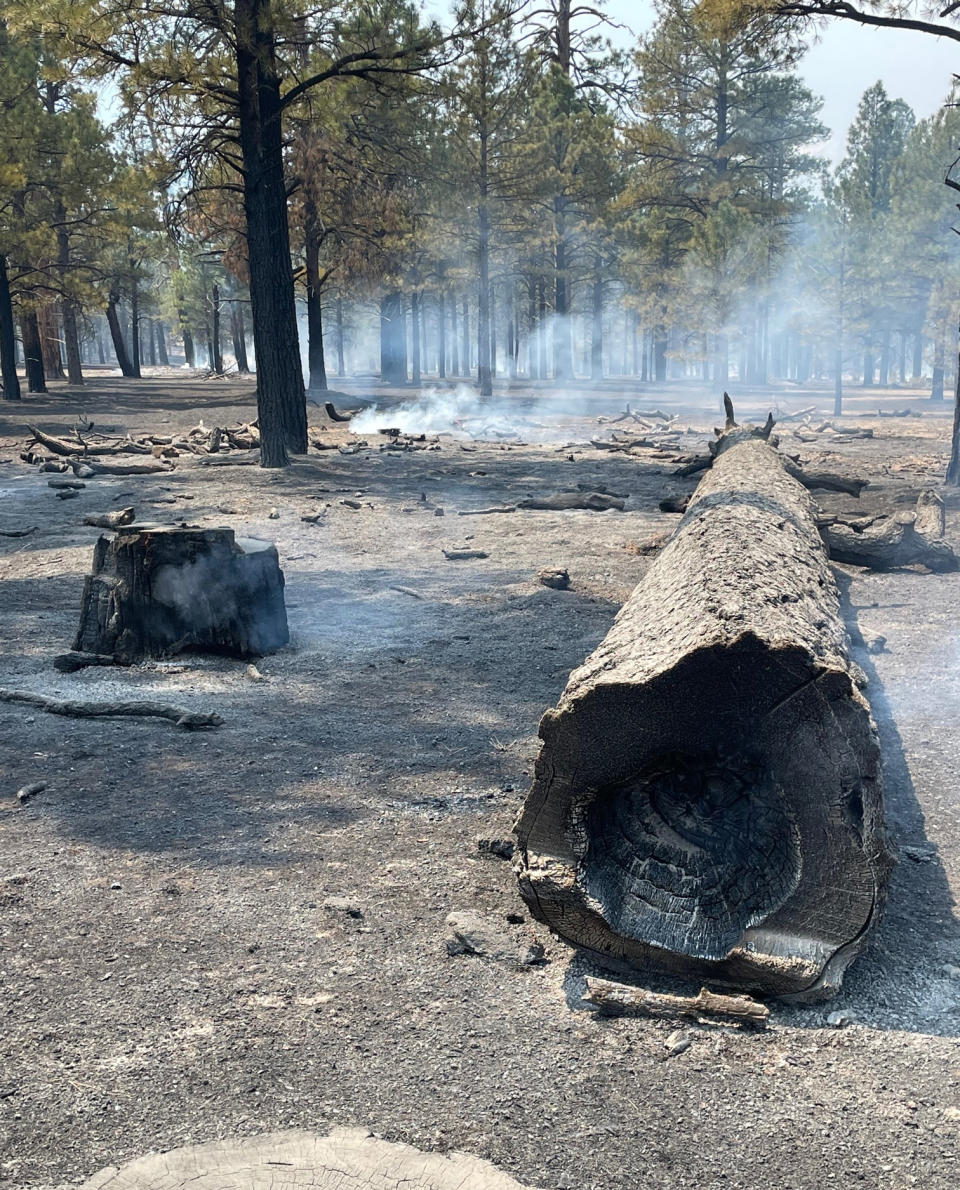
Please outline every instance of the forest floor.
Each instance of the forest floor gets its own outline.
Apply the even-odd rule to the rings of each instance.
[[[650,564],[632,545],[677,523],[657,501],[694,489],[667,458],[599,451],[588,444],[601,416],[624,406],[614,387],[558,398],[521,392],[506,402],[538,444],[440,439],[440,449],[388,454],[374,432],[360,453],[314,452],[285,471],[204,466],[184,455],[170,474],[90,480],[78,499],[63,501],[19,455],[27,421],[63,433],[81,411],[102,430],[161,433],[253,417],[252,385],[157,376],[138,385],[107,378],[0,409],[0,530],[38,526],[28,538],[0,538],[0,686],[78,699],[151,698],[224,716],[216,733],[184,733],[165,720],[72,720],[0,703],[0,1187],[60,1190],[151,1150],[282,1129],[353,1125],[427,1149],[466,1149],[541,1190],[813,1190],[822,1186],[947,1190],[960,1184],[960,929],[953,907],[960,884],[960,575],[839,571],[852,633],[882,737],[891,828],[902,853],[878,941],[851,969],[839,1001],[818,1007],[775,1006],[765,1033],[690,1026],[690,1047],[671,1056],[671,1022],[599,1019],[578,1002],[586,965],[524,912],[510,863],[478,851],[477,838],[507,838],[531,776],[538,722]],[[291,646],[258,662],[261,682],[239,661],[193,655],[127,669],[52,670],[52,657],[70,647],[97,530],[82,526],[83,515],[132,504],[142,519],[220,525],[276,541],[286,577]],[[875,426],[874,439],[795,443],[786,424],[782,445],[825,467],[869,478],[861,507],[908,502],[944,474],[951,411],[904,391],[854,395],[844,424]],[[456,512],[577,487],[595,482],[630,495],[625,511],[512,512],[459,518]],[[694,429],[674,454],[701,451],[717,416],[715,396],[678,386],[628,394],[637,406],[676,409]],[[447,954],[445,917],[458,909],[483,915],[496,958]],[[829,417],[831,393],[793,388],[774,397],[784,411],[814,404]],[[770,396],[744,393],[737,414],[763,419]],[[538,585],[544,566],[569,568],[569,591]],[[484,559],[448,561],[442,551],[458,545],[487,552]],[[516,961],[536,939],[547,948],[544,964]],[[910,405],[923,417],[879,419],[876,411]],[[46,787],[21,806],[15,791],[35,781]],[[960,512],[950,506],[947,537],[960,542]],[[351,442],[347,425],[324,428],[327,441]],[[838,1029],[826,1019],[840,1009],[850,1022]],[[300,519],[327,508],[319,525]]]

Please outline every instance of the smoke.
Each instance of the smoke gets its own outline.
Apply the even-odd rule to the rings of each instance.
[[[381,429],[395,428],[406,434],[447,435],[462,439],[538,442],[565,441],[569,439],[569,394],[557,395],[546,394],[532,398],[521,399],[506,397],[483,398],[469,386],[461,384],[455,390],[427,389],[417,399],[398,405],[375,406],[355,416],[351,423],[351,432],[359,434],[374,433]],[[585,415],[585,410],[574,410],[573,414]]]

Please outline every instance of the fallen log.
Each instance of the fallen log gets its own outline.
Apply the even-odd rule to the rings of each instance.
[[[218,714],[193,712],[168,705],[154,702],[127,702],[121,701],[97,703],[77,701],[63,701],[32,693],[0,689],[0,702],[19,703],[56,715],[78,718],[125,717],[158,717],[172,721],[179,727],[191,730],[221,726],[224,721]]]
[[[615,967],[660,968],[799,1000],[829,998],[872,932],[883,904],[891,859],[885,835],[879,745],[841,618],[838,590],[818,531],[812,499],[784,469],[782,455],[733,423],[717,444],[717,458],[695,493],[677,530],[622,609],[606,639],[572,676],[557,708],[546,713],[540,725],[542,747],[533,784],[516,827],[521,860],[520,889],[533,915],[568,941]]]
[[[704,470],[709,469],[713,461],[713,455],[708,454],[694,459],[690,462],[680,467],[673,472],[674,475],[680,477],[687,477],[695,475]]]
[[[68,460],[75,473],[78,477],[89,477],[102,474],[123,476],[167,473],[174,470],[174,463],[162,461],[135,463],[117,463],[107,464],[85,457],[81,460],[77,459]]]
[[[489,556],[486,551],[471,549],[456,549],[452,550],[442,549],[445,559],[455,561],[484,559]]]
[[[809,490],[825,490],[845,493],[859,498],[863,489],[868,486],[868,481],[857,478],[850,478],[827,472],[815,471],[810,471],[786,459],[783,463],[788,474]]]
[[[252,465],[259,465],[260,459],[260,452],[258,448],[240,455],[231,454],[227,455],[206,455],[198,459],[199,465],[209,467]]]
[[[914,410],[910,408],[904,408],[904,409],[888,411],[878,410],[878,417],[883,418],[923,417],[922,411]]]
[[[0,530],[0,537],[15,538],[22,538],[28,536],[37,531],[38,526],[31,526],[24,529]]]
[[[502,513],[511,513],[517,511],[517,505],[507,505],[489,506],[477,509],[472,509],[458,510],[456,515],[461,516],[483,515]]]
[[[135,508],[131,506],[120,510],[99,514],[89,514],[83,518],[83,524],[99,528],[114,529],[129,525],[135,520],[136,515]]]
[[[87,667],[102,666],[115,666],[117,662],[113,655],[107,655],[73,651],[54,657],[53,666],[58,672],[72,673]]]
[[[79,629],[72,649],[79,652],[110,655],[122,662],[167,657],[189,648],[244,658],[271,652],[287,644],[289,639],[283,595],[284,580],[274,545],[252,539],[235,540],[233,529],[136,525],[117,529],[116,537],[100,537],[94,549],[93,573],[85,579]]]
[[[62,478],[55,478],[47,481],[49,487],[58,490],[80,490],[85,489],[86,483],[82,480]]]
[[[531,497],[518,501],[517,508],[527,510],[569,510],[578,509],[594,511],[606,511],[612,509],[623,511],[625,507],[625,499],[597,492],[565,492],[542,497]]]
[[[706,1018],[731,1023],[748,1024],[764,1029],[771,1013],[768,1007],[748,996],[719,994],[703,988],[696,997],[691,997],[660,993],[595,977],[587,977],[587,993],[582,998],[597,1007],[604,1016],[639,1016],[661,1018]]]
[[[944,503],[935,492],[926,492],[919,497],[916,510],[888,516],[847,520],[837,517],[818,518],[818,527],[832,561],[882,572],[920,564],[934,573],[956,572],[960,567],[960,560],[951,546],[944,539]]]
[[[816,411],[816,405],[811,405],[791,413],[778,412],[777,419],[780,423],[795,421],[801,421],[809,416]]]

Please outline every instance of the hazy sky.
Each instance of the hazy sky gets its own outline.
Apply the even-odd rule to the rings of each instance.
[[[860,94],[881,78],[891,96],[903,98],[911,105],[919,118],[929,115],[941,105],[952,83],[952,71],[960,72],[960,43],[938,39],[922,33],[861,27],[849,21],[835,20],[823,24],[819,36],[798,69],[812,91],[824,98],[823,121],[832,130],[831,140],[819,150],[836,160],[843,155],[847,128],[854,117]],[[655,14],[650,0],[608,0],[607,10],[614,19],[638,31],[648,28]]]

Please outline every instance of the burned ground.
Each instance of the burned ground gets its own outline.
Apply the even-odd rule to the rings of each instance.
[[[669,1022],[600,1019],[577,1005],[586,966],[527,917],[508,862],[477,850],[477,837],[507,837],[531,775],[538,723],[649,564],[634,545],[676,523],[657,503],[693,489],[668,460],[583,446],[615,399],[596,394],[588,416],[553,424],[541,445],[443,440],[439,450],[396,453],[322,451],[278,474],[251,467],[204,467],[182,456],[172,474],[91,479],[78,498],[64,501],[18,458],[26,421],[63,433],[81,408],[103,428],[160,432],[252,416],[249,387],[154,380],[135,386],[100,380],[82,394],[61,391],[0,415],[0,530],[38,526],[27,538],[0,538],[0,685],[69,698],[146,697],[223,715],[216,733],[183,733],[165,721],[82,722],[0,704],[0,1112],[0,1183],[17,1190],[63,1187],[152,1149],[281,1129],[358,1125],[423,1148],[468,1150],[543,1190],[650,1187],[954,1187],[960,1168],[960,941],[953,900],[960,883],[959,575],[841,571],[851,629],[881,732],[889,814],[901,857],[878,942],[850,971],[840,1000],[819,1009],[776,1006],[766,1034],[690,1026],[690,1048],[667,1047]],[[276,541],[285,572],[292,647],[258,663],[261,682],[239,661],[185,655],[141,667],[55,673],[51,659],[70,645],[97,532],[82,517],[128,504],[143,518],[229,526]],[[870,479],[859,505],[901,507],[944,471],[948,416],[852,421],[876,429],[871,439],[783,443],[809,460]],[[576,487],[593,482],[630,495],[625,511],[527,511],[460,518],[455,513]],[[482,915],[499,958],[447,953],[445,917],[458,910]],[[703,447],[712,415],[699,415],[678,453]],[[537,584],[541,567],[567,567],[569,591]],[[547,949],[543,965],[515,961],[537,940]],[[824,395],[790,394],[785,406],[828,405]],[[441,550],[464,546],[488,557],[451,562]],[[34,781],[47,786],[21,806],[15,790]],[[325,440],[348,443],[349,427],[328,425]],[[948,538],[960,538],[958,512],[948,508]],[[828,496],[824,507],[851,508],[851,496]],[[691,394],[669,393],[656,403],[689,404]],[[845,1029],[827,1024],[835,1011],[852,1018]]]

